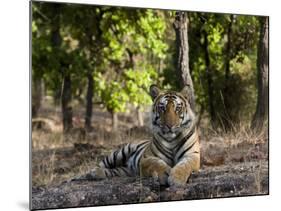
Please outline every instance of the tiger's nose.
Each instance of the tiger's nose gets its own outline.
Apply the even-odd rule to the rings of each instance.
[[[175,126],[171,124],[166,124],[166,127],[170,130],[174,128]]]

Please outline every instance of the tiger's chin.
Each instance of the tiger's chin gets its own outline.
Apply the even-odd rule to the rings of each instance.
[[[163,133],[163,136],[167,139],[171,140],[175,138],[177,135],[177,133],[173,132],[165,132],[167,133]]]

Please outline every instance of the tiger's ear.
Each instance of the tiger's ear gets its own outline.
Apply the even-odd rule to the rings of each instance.
[[[160,90],[157,86],[153,84],[153,85],[150,86],[150,94],[153,100],[159,95],[160,91]]]

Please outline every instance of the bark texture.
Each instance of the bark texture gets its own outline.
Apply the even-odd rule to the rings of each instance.
[[[268,53],[269,37],[269,30],[268,32],[269,24],[269,18],[267,17],[260,17],[260,36],[258,48],[257,65],[258,92],[257,101],[257,105],[256,110],[252,123],[252,128],[257,130],[257,131],[261,130],[268,119],[268,106],[269,98],[268,81],[269,57]]]
[[[190,96],[189,102],[193,111],[195,108],[195,98],[194,93],[193,84],[190,73],[189,64],[189,55],[188,34],[188,18],[186,13],[184,12],[176,12],[176,16],[175,19],[174,24],[173,24],[176,35],[177,63],[176,68],[178,69],[176,70],[179,80],[180,86],[182,89],[185,85],[189,87],[189,98]]]
[[[88,130],[92,129],[91,128],[91,122],[92,114],[93,102],[92,97],[93,99],[93,88],[94,84],[93,77],[91,73],[88,73],[87,77],[88,81],[87,93],[86,100],[86,107],[85,124],[85,128]]]
[[[72,98],[71,91],[71,78],[70,74],[66,74],[63,79],[62,92],[61,101],[62,109],[63,127],[63,131],[65,132],[69,132],[73,127],[72,118],[73,114],[71,102]]]
[[[145,126],[144,125],[143,114],[140,108],[141,107],[137,107],[136,111],[137,109],[137,112],[138,126],[141,127]]]
[[[71,92],[71,78],[70,74],[68,70],[68,64],[66,63],[59,57],[61,49],[62,38],[60,33],[61,11],[64,7],[60,4],[54,4],[52,8],[53,18],[52,16],[51,29],[51,39],[52,45],[54,49],[54,53],[58,55],[58,59],[60,64],[60,68],[56,71],[58,71],[62,73],[62,85],[61,94],[60,98],[61,102],[63,129],[64,132],[68,132],[73,127],[72,123],[72,119]]]
[[[33,82],[32,87],[32,118],[34,118],[38,116],[38,112],[40,109],[42,103],[43,91],[43,82],[41,78],[34,78],[32,82]]]
[[[116,112],[112,111],[111,113],[112,125],[112,131],[117,131],[118,127],[118,114]]]
[[[103,12],[99,13],[101,14],[95,14],[93,18],[91,17],[90,23],[86,28],[86,34],[88,39],[87,46],[89,48],[90,56],[91,57],[95,67],[96,66],[100,63],[100,52],[102,48],[102,31],[100,27],[101,22],[103,14]],[[94,87],[94,83],[93,76],[95,69],[90,67],[87,71],[87,77],[88,83],[86,99],[86,103],[85,122],[85,129],[91,131],[92,127],[91,123],[93,111],[92,113],[93,105]]]
[[[231,108],[231,87],[229,87],[231,73],[230,68],[230,63],[232,55],[231,56],[232,37],[232,27],[234,19],[234,15],[230,15],[230,20],[228,24],[227,33],[226,55],[225,62],[225,77],[223,93],[224,112],[222,116],[223,125],[226,130],[228,130],[231,128],[232,122],[232,118],[230,114],[229,108]]]
[[[214,100],[213,76],[212,70],[210,62],[209,48],[208,35],[206,31],[204,29],[203,33],[204,41],[203,46],[204,50],[204,54],[206,69],[206,73],[208,90],[209,112],[210,112],[211,122],[214,123],[216,118],[215,115]]]

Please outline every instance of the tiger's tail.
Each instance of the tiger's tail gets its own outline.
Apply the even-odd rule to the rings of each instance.
[[[73,180],[81,180],[86,179],[90,180],[101,179],[109,177],[120,176],[136,176],[139,172],[139,161],[145,149],[149,142],[150,141],[145,141],[138,144],[127,144],[119,149],[118,149],[107,156],[100,162],[98,167],[95,168],[86,174],[76,178]]]

